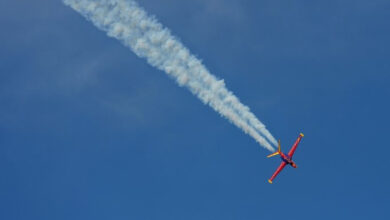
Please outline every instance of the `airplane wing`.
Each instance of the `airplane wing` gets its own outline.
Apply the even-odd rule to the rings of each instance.
[[[288,155],[291,159],[299,143],[304,136],[301,132],[300,134],[296,141],[288,153]]]
[[[270,179],[267,181],[272,184],[273,179],[280,173],[287,164],[285,161],[282,161],[281,163]]]

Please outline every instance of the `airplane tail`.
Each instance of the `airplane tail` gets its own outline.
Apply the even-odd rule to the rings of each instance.
[[[274,153],[267,156],[268,158],[278,155],[280,155],[281,149],[280,139],[278,142],[278,148],[277,152]]]

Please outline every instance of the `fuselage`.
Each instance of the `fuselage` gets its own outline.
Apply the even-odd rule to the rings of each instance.
[[[297,166],[293,160],[291,159],[292,158],[282,152],[280,152],[280,156],[282,160],[283,161],[295,168],[297,168]]]

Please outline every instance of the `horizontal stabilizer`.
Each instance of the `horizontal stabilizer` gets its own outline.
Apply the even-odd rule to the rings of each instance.
[[[279,151],[276,152],[267,156],[269,158],[273,156],[279,155]]]
[[[279,155],[281,151],[281,147],[280,140],[278,142],[278,151],[274,153],[267,156],[269,158],[273,156]]]

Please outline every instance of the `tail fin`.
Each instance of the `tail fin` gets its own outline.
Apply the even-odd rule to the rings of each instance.
[[[273,156],[279,155],[281,151],[281,147],[280,140],[278,142],[278,151],[274,153],[267,156],[269,158]]]

